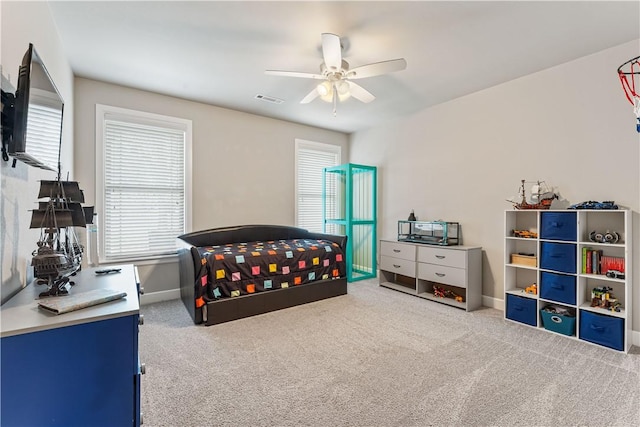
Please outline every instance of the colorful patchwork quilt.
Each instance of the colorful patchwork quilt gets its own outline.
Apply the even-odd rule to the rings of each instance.
[[[199,308],[207,301],[296,286],[327,279],[336,279],[346,276],[346,268],[345,255],[338,244],[327,240],[301,239],[258,242],[236,243],[224,245],[199,247],[202,267],[197,278],[200,284],[196,297],[196,304]]]

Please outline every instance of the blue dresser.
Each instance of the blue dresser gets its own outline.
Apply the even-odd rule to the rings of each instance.
[[[128,293],[125,298],[59,315],[47,312],[37,306],[37,296],[42,288],[33,284],[27,286],[1,307],[1,392],[2,426],[139,426],[141,422],[140,407],[140,385],[141,367],[138,356],[139,298],[139,285],[135,266],[122,264],[120,273],[98,276],[93,269],[83,270],[73,277],[76,285],[71,288],[71,294],[102,288],[120,290]]]

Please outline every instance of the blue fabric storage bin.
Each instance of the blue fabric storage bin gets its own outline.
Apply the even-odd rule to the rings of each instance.
[[[511,320],[513,320],[533,326],[537,326],[537,317],[536,300],[519,296],[508,294],[507,299],[506,317]]]
[[[576,317],[570,316],[553,313],[541,309],[540,311],[544,328],[548,330],[569,336],[575,336]]]
[[[541,242],[541,255],[540,268],[548,270],[552,270],[560,272],[575,274],[577,269],[576,264],[576,244],[559,243]]]
[[[540,298],[575,305],[576,303],[576,276],[571,276],[551,273],[549,272],[541,272],[540,279]]]
[[[624,320],[621,318],[593,313],[588,311],[580,310],[580,339],[605,346],[620,351],[624,351]]]
[[[541,212],[541,225],[540,238],[543,239],[570,241],[576,241],[577,235],[577,231],[576,212]]]

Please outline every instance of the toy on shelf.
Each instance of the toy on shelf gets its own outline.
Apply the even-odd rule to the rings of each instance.
[[[530,294],[537,295],[537,286],[535,283],[525,288],[525,293]]]
[[[512,230],[512,233],[514,237],[525,238],[538,238],[538,233],[527,230],[514,230],[516,229]]]
[[[614,231],[608,231],[604,232],[592,231],[589,235],[589,240],[593,242],[600,243],[605,243],[614,244],[618,242],[620,237],[618,233]]]
[[[435,297],[442,298],[452,298],[456,301],[461,303],[465,301],[464,300],[462,296],[458,295],[453,292],[442,287],[434,284],[433,288],[433,292]]]
[[[579,203],[570,206],[566,209],[585,209],[606,210],[617,210],[618,208],[614,201],[605,201],[601,202],[593,201],[586,201]]]
[[[554,199],[558,199],[558,194],[556,194],[553,188],[548,186],[544,181],[536,181],[534,185],[531,188],[529,198],[526,194],[525,184],[532,181],[521,180],[519,195],[506,200],[513,204],[514,209],[520,210],[543,209],[549,210]]]
[[[612,288],[604,286],[602,287],[597,287],[592,289],[591,294],[592,301],[591,302],[591,307],[595,307],[604,309],[609,310],[615,312],[620,312],[622,309],[622,305],[614,296],[612,292]]]

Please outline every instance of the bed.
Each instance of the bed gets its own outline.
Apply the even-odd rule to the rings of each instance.
[[[346,236],[316,233],[296,227],[276,225],[243,225],[211,229],[185,234],[178,237],[178,248],[181,298],[195,324],[213,325],[259,314],[346,294],[347,290],[346,269]]]

